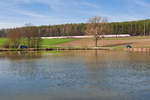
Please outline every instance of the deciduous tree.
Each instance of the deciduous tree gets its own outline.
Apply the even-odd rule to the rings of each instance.
[[[108,23],[107,18],[96,16],[94,17],[89,19],[86,31],[87,34],[92,35],[94,36],[95,40],[95,46],[98,47],[98,40],[99,38],[104,36],[104,35],[107,31],[107,21]]]
[[[9,46],[12,48],[18,48],[21,43],[22,35],[23,37],[22,33],[22,29],[20,28],[17,28],[9,30],[8,34]]]

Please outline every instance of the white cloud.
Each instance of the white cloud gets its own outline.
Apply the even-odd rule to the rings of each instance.
[[[45,18],[48,17],[41,14],[35,13],[31,11],[21,10],[14,10],[15,13],[16,11],[16,13],[28,16],[32,17],[41,18]]]
[[[150,4],[147,2],[143,0],[135,0],[135,3],[140,6],[145,7],[145,8],[150,7]]]

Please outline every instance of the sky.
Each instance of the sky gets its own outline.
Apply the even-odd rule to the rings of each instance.
[[[75,23],[84,23],[88,21],[88,19],[94,16],[98,16],[107,17],[109,21],[110,22],[114,22],[127,21],[145,19],[149,19],[150,17],[149,8],[150,10],[150,0],[0,0],[0,28],[11,28],[24,26],[26,24],[31,23],[34,25],[54,25],[58,24]]]

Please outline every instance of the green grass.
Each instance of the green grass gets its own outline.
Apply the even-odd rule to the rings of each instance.
[[[63,43],[71,42],[76,40],[78,39],[73,39],[69,38],[67,39],[43,39],[42,42],[42,48],[48,48],[49,47],[53,48],[57,48],[60,46],[56,46]],[[0,47],[2,47],[2,45],[9,39],[5,38],[0,38]]]
[[[111,47],[112,49],[117,50],[122,50],[127,47],[123,46],[114,46],[116,47]]]
[[[0,38],[0,47],[2,47],[2,46],[7,40],[7,38]]]
[[[47,48],[45,47],[50,47],[54,48],[58,46],[55,46],[63,43],[71,42],[76,40],[78,39],[73,39],[70,38],[66,39],[43,39],[42,44],[43,49],[44,47]]]

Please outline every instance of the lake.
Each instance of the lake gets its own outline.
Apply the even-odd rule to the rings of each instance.
[[[64,51],[62,52],[41,52],[43,53],[37,52],[5,52],[0,54],[0,100],[150,100],[150,53],[120,52],[122,51]]]

